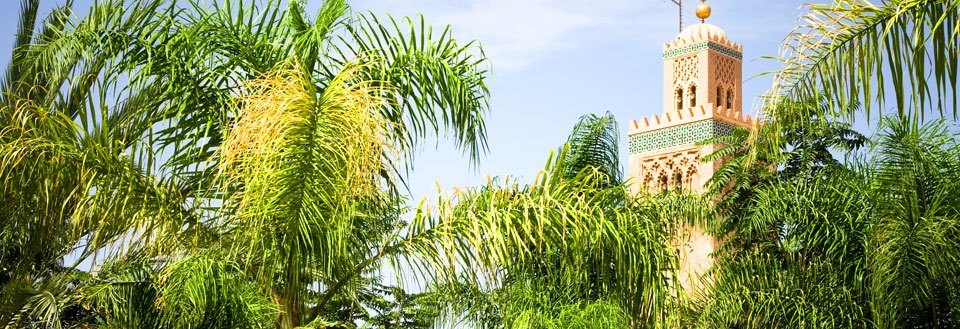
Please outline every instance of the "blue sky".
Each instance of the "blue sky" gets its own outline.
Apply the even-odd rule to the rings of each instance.
[[[435,26],[452,25],[455,36],[461,40],[480,40],[494,70],[489,81],[491,111],[488,118],[489,151],[475,167],[448,143],[430,141],[418,152],[413,173],[409,178],[413,202],[424,196],[435,196],[438,186],[445,190],[454,187],[476,186],[486,182],[486,176],[514,175],[528,181],[542,168],[549,153],[563,142],[578,117],[587,113],[613,112],[620,124],[622,160],[626,160],[626,134],[628,121],[661,113],[662,46],[677,34],[677,8],[668,0],[350,0],[353,10],[400,16],[421,13]],[[776,55],[781,41],[796,25],[803,0],[707,0],[714,10],[708,22],[725,29],[730,39],[744,45],[744,78],[749,79],[763,72],[777,69],[776,62],[761,57]],[[19,1],[5,0],[0,3],[0,48],[4,63],[8,60],[19,11]],[[768,76],[746,80],[744,87],[745,112],[752,112],[752,101],[772,84]],[[689,23],[693,23],[693,8],[699,1],[687,0],[685,15]],[[46,11],[63,0],[41,0],[42,6]],[[319,8],[320,0],[307,0],[308,7]],[[78,9],[87,6],[91,0],[77,0]]]
[[[612,112],[618,120],[621,134],[621,163],[627,163],[626,134],[628,121],[661,113],[662,48],[664,43],[673,39],[678,33],[676,6],[668,0],[469,0],[459,1],[437,0],[362,0],[351,2],[355,10],[368,10],[399,15],[424,14],[430,22],[451,24],[458,39],[479,39],[492,63],[493,74],[490,80],[489,152],[474,169],[461,154],[442,142],[435,151],[432,142],[418,155],[410,182],[414,198],[436,195],[438,185],[445,191],[452,187],[476,186],[486,182],[486,176],[515,175],[528,182],[543,167],[549,153],[563,142],[579,116],[588,113]],[[744,44],[744,78],[749,79],[763,72],[777,69],[776,61],[761,58],[777,55],[781,41],[796,25],[803,0],[707,0],[714,10],[708,22],[724,29],[731,40]],[[748,80],[744,86],[745,112],[752,112],[752,100],[772,86],[772,78],[767,76]],[[685,16],[693,24],[693,7],[700,2],[687,0]]]

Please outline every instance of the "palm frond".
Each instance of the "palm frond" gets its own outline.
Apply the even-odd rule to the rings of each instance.
[[[878,4],[865,0],[837,0],[832,3],[807,5],[808,13],[802,17],[801,24],[787,39],[782,48],[785,67],[777,74],[763,110],[770,114],[775,114],[781,95],[794,100],[817,99],[823,94],[839,109],[847,110],[838,114],[851,118],[855,115],[850,105],[862,103],[868,118],[882,109],[887,101],[886,96],[891,94],[899,116],[909,115],[914,118],[923,118],[928,110],[940,116],[957,115],[957,99],[953,96],[958,86],[958,68],[960,58],[960,0],[888,0]]]
[[[560,152],[563,156],[557,160],[556,165],[561,167],[556,170],[564,179],[573,179],[585,170],[590,169],[598,170],[606,175],[612,184],[619,184],[622,180],[622,173],[619,158],[619,134],[616,121],[612,114],[608,112],[602,116],[591,114],[582,116],[574,127],[564,146],[567,150]]]
[[[332,60],[341,65],[357,57],[369,63],[364,73],[367,79],[384,83],[389,93],[385,95],[394,106],[382,108],[383,116],[395,123],[393,129],[398,141],[412,149],[415,144],[429,133],[448,132],[456,144],[476,161],[486,147],[485,113],[487,109],[486,60],[478,46],[471,42],[461,45],[453,38],[451,29],[447,27],[438,35],[434,33],[432,26],[426,25],[423,17],[395,19],[389,15],[384,21],[372,14],[360,16],[356,25],[349,26],[350,39],[341,39],[343,46],[335,48]],[[332,77],[335,71],[329,71],[325,76]]]
[[[605,173],[596,171],[580,180],[543,180],[526,188],[507,181],[501,184],[493,182],[479,189],[461,191],[439,200],[437,209],[421,209],[417,218],[411,225],[411,233],[421,232],[423,227],[431,227],[440,237],[440,242],[432,244],[442,263],[428,263],[433,272],[440,271],[440,279],[455,277],[457,266],[469,268],[475,284],[506,286],[512,279],[539,278],[550,280],[549,286],[572,293],[589,292],[610,294],[630,317],[639,323],[666,319],[670,308],[669,285],[674,269],[674,249],[669,243],[675,228],[686,220],[704,222],[709,208],[693,199],[671,197],[634,199],[630,197],[624,185],[601,187],[590,180],[606,181]],[[551,173],[540,173],[541,178]]]
[[[157,304],[163,325],[173,327],[248,328],[266,328],[276,316],[277,310],[265,290],[247,277],[241,265],[230,260],[222,250],[201,250],[175,262],[163,269],[157,279]]]

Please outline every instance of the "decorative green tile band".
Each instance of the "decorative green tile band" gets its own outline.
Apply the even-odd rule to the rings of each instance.
[[[660,150],[676,146],[696,143],[713,137],[726,136],[732,134],[734,126],[720,121],[710,119],[691,123],[634,135],[629,137],[629,146],[630,154],[638,154],[654,150]]]
[[[716,43],[710,42],[702,42],[668,50],[663,53],[663,58],[666,59],[704,50],[709,48],[720,53],[737,59],[742,61],[742,54],[737,51]]]

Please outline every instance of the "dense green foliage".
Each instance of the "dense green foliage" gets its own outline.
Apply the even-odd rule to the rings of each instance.
[[[724,161],[702,197],[683,190],[637,195],[622,173],[617,124],[611,115],[585,115],[531,183],[499,177],[482,186],[459,190],[407,210],[403,190],[413,150],[427,136],[441,135],[476,161],[485,148],[486,62],[478,45],[458,43],[447,29],[435,31],[421,19],[354,14],[343,0],[325,0],[317,14],[305,14],[303,1],[100,0],[79,16],[70,1],[41,18],[38,0],[24,0],[16,40],[0,90],[0,328],[427,328],[454,324],[487,328],[837,328],[960,328],[960,141],[949,121],[925,119],[929,113],[956,119],[960,0],[837,0],[827,5],[810,5],[801,30],[786,40],[785,64],[763,106],[765,124],[704,142],[721,146],[706,161]],[[704,289],[689,293],[675,287],[680,266],[677,233],[690,226],[703,226],[723,241]],[[864,114],[878,123],[871,139],[851,129],[851,120]],[[879,110],[890,98],[896,111]]]
[[[224,1],[208,5],[201,1],[100,1],[79,17],[69,1],[43,20],[38,15],[39,0],[23,0],[23,14],[12,59],[3,80],[0,138],[0,199],[0,324],[5,327],[71,327],[91,325],[121,328],[162,327],[248,327],[351,326],[358,321],[377,323],[424,322],[402,304],[418,299],[384,283],[378,273],[383,264],[404,258],[411,245],[426,244],[419,235],[405,233],[400,192],[410,149],[427,134],[445,134],[474,158],[485,148],[486,75],[480,49],[454,41],[448,29],[435,32],[420,19],[352,15],[344,1],[325,1],[317,14],[308,16],[301,1]]]
[[[851,159],[848,165],[830,164],[798,174],[788,167],[761,177],[738,176],[738,179],[753,179],[753,188],[744,199],[748,205],[728,205],[730,213],[717,229],[721,232],[732,233],[719,252],[713,289],[691,306],[690,326],[703,327],[806,327],[825,328],[848,327],[912,328],[920,327],[952,328],[957,321],[957,289],[960,285],[955,264],[960,251],[960,219],[958,212],[957,168],[960,164],[960,142],[941,121],[918,127],[898,120],[885,120],[880,133],[862,157]]]
[[[670,320],[675,301],[670,298],[669,282],[676,276],[676,253],[670,242],[681,221],[663,219],[682,218],[689,221],[704,221],[709,213],[709,206],[696,197],[681,195],[653,196],[635,199],[620,176],[617,152],[609,152],[619,136],[611,114],[603,116],[585,115],[576,126],[567,142],[553,155],[532,185],[513,184],[509,178],[442,198],[433,214],[442,225],[465,225],[459,234],[450,237],[451,243],[469,251],[461,261],[467,264],[467,280],[444,287],[455,314],[466,314],[466,319],[482,327],[541,328],[603,328],[628,326],[631,321],[664,322]]]

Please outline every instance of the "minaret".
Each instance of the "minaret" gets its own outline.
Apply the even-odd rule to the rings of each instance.
[[[734,126],[751,127],[756,124],[756,120],[742,114],[742,46],[730,41],[722,29],[703,21],[710,16],[711,8],[704,3],[697,7],[697,15],[702,22],[688,27],[664,47],[663,115],[644,119],[640,122],[631,121],[628,134],[630,157],[628,170],[634,193],[657,193],[670,190],[681,189],[700,193],[704,192],[706,182],[720,166],[719,162],[705,163],[700,160],[717,149],[716,145],[696,146],[698,142],[714,137],[731,134]],[[710,255],[716,247],[716,240],[698,227],[686,227],[681,235],[683,257],[680,270],[680,284],[686,288],[695,286],[696,278],[713,264]]]

